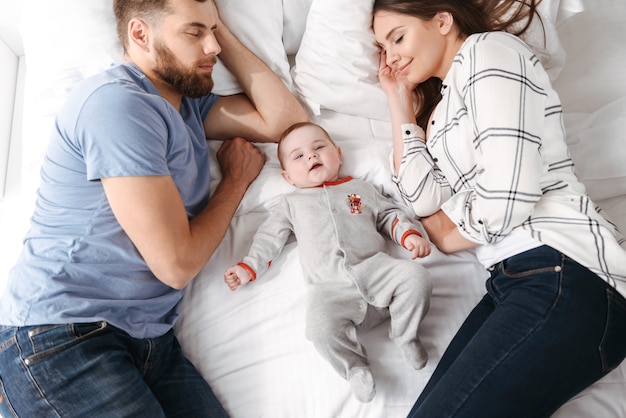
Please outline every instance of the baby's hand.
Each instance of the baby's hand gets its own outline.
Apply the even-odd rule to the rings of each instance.
[[[412,259],[425,257],[429,255],[431,251],[430,243],[425,239],[416,234],[411,234],[406,237],[404,241],[404,247],[412,253]]]
[[[224,274],[224,280],[230,289],[230,290],[234,291],[240,286],[244,285],[250,281],[251,277],[250,273],[244,268],[239,265],[234,265],[226,270]]]

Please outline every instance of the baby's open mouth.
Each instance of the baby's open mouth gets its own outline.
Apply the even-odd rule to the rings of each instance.
[[[319,163],[314,164],[311,168],[310,171],[312,171],[316,169],[321,167],[323,165]]]

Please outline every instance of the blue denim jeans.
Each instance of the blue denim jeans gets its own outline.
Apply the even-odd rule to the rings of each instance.
[[[21,327],[0,327],[0,416],[5,418],[14,417],[194,417],[227,417],[226,413],[206,382],[193,365],[184,357],[179,344],[172,331],[159,338],[137,339],[103,321],[97,323],[52,325]]]
[[[487,293],[468,317],[448,347],[430,380],[411,411],[408,417],[464,417],[471,418],[508,417],[548,417],[569,399],[619,365],[626,355],[626,300],[604,281],[587,269],[550,247],[542,246],[509,258],[495,266],[487,283]]]

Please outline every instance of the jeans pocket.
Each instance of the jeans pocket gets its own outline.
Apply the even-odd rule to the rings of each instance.
[[[606,323],[602,339],[600,342],[599,349],[603,370],[607,372],[617,367],[626,356],[626,333],[623,331],[626,330],[626,301],[617,291],[612,288],[606,289],[607,301],[607,316]]]
[[[29,365],[62,351],[86,339],[103,332],[107,327],[107,323],[103,321],[89,323],[81,323],[57,325],[48,325],[33,327],[28,330],[28,338],[33,351],[25,359],[26,364]]]

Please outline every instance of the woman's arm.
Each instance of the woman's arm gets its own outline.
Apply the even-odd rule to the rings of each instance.
[[[458,228],[442,210],[439,210],[432,215],[422,218],[421,222],[428,235],[431,242],[443,253],[452,253],[477,247],[479,244],[469,240],[463,236]]]
[[[442,203],[446,201],[452,194],[451,188],[432,158],[427,149],[425,132],[416,123],[413,107],[413,92],[412,88],[405,79],[386,64],[384,51],[382,51],[380,60],[379,73],[379,79],[386,96],[390,111],[392,126],[393,150],[391,161],[393,173],[392,179],[397,186],[401,195],[417,216],[427,216],[440,208]]]

